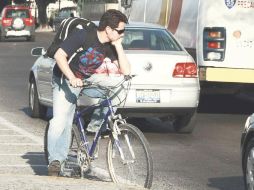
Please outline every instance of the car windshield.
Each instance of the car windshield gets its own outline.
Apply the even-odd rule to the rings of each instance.
[[[182,51],[182,49],[175,40],[170,33],[163,29],[157,29],[137,28],[126,28],[125,34],[124,35],[123,46],[125,50],[148,50],[169,51]]]
[[[6,18],[12,18],[16,17],[25,18],[29,18],[29,12],[30,11],[26,10],[17,9],[19,10],[12,9],[8,9],[10,10],[7,10],[6,14]]]

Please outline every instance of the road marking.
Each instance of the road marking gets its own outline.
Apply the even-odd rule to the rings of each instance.
[[[13,131],[10,129],[2,129],[1,127],[0,131]]]
[[[38,165],[26,164],[22,164],[24,165],[21,164],[19,165],[0,165],[0,168],[11,167],[23,168],[26,167],[47,167],[47,165],[46,164],[42,165]]]
[[[25,156],[23,155],[30,156],[44,156],[44,153],[26,153],[22,154],[0,154],[0,156]]]
[[[35,142],[39,144],[36,145],[43,145],[43,141],[42,138],[40,138],[24,130],[19,127],[18,127],[12,123],[8,121],[2,117],[0,117],[0,124],[3,125],[8,128],[12,130],[29,138]],[[9,143],[12,144],[14,143]],[[20,142],[19,144],[21,144]],[[27,143],[26,145],[28,145]],[[33,143],[32,145],[34,145]]]
[[[0,145],[4,145],[15,146],[44,146],[42,144],[32,143],[6,143],[0,142]]]
[[[0,135],[0,137],[24,137],[26,136],[19,134],[21,135]]]

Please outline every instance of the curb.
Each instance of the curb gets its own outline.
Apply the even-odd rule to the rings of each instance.
[[[0,189],[17,190],[17,189],[28,190],[68,190],[72,189],[79,190],[92,190],[96,189],[111,190],[144,190],[144,188],[133,187],[120,184],[115,184],[111,182],[105,182],[96,180],[82,179],[78,179],[62,177],[36,176],[38,175],[26,175],[0,174]]]

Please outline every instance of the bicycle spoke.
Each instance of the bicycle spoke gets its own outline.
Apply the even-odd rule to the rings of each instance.
[[[133,126],[128,124],[123,124],[118,127],[121,131],[121,135],[118,135],[117,139],[112,138],[109,142],[107,155],[108,157],[108,166],[112,180],[116,183],[123,183],[131,185],[140,186],[150,188],[152,183],[152,160],[150,151],[148,147],[149,146],[145,138],[139,130]]]

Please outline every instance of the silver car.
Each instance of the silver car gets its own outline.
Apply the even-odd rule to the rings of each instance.
[[[119,111],[124,115],[131,117],[157,117],[163,121],[170,120],[175,131],[185,133],[190,133],[194,130],[196,111],[199,101],[200,88],[198,74],[198,68],[192,57],[186,51],[177,41],[170,32],[161,26],[147,23],[129,23],[126,27],[123,43],[124,48],[132,69],[132,74],[137,75],[132,80],[130,89],[124,107],[119,106]],[[40,55],[31,69],[29,76],[29,106],[32,117],[43,117],[47,111],[47,107],[52,106],[52,91],[51,84],[52,70],[56,60],[46,57],[44,48],[34,48],[31,53],[34,55]],[[87,100],[80,99],[81,103],[86,104]]]

